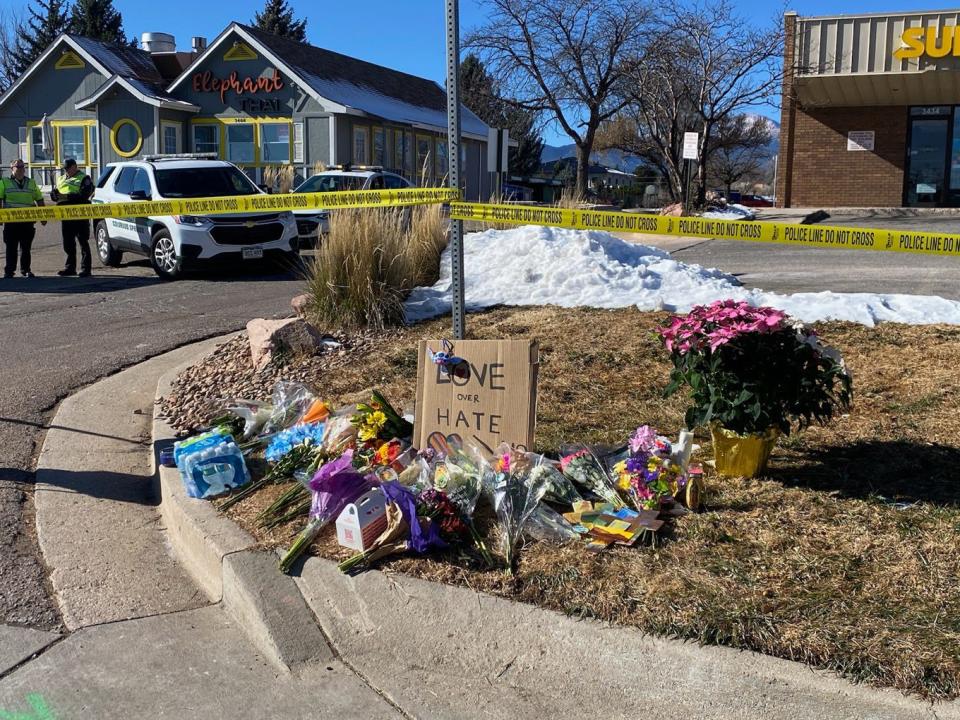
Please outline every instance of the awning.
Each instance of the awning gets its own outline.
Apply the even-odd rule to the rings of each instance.
[[[930,69],[921,71],[843,74],[803,75],[795,77],[794,86],[797,97],[803,107],[922,105],[950,105],[960,103],[960,71]]]

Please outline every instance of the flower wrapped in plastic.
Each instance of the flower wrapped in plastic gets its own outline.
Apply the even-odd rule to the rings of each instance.
[[[619,489],[629,494],[638,510],[658,510],[666,501],[677,497],[686,486],[687,480],[686,470],[674,456],[672,445],[668,439],[657,435],[653,428],[645,425],[637,428],[629,442],[629,455],[615,464],[612,469],[617,479]]]
[[[525,527],[547,491],[550,479],[549,474],[536,469],[546,461],[542,456],[512,451],[508,446],[500,446],[492,464],[491,492],[493,505],[501,528],[501,548],[509,574],[513,573],[516,560],[516,549]]]
[[[592,451],[584,446],[573,446],[568,448],[566,452],[561,459],[561,467],[564,475],[590,492],[617,508],[626,507],[626,503],[618,490],[616,482],[608,473],[604,466]]]
[[[323,465],[309,482],[312,497],[308,523],[280,562],[280,567],[283,572],[287,572],[318,535],[321,529],[336,519],[345,506],[354,501],[373,486],[372,482],[359,473],[353,466],[353,453],[349,449],[340,457]]]
[[[371,400],[367,403],[361,403],[356,406],[356,412],[350,420],[357,429],[357,436],[360,442],[368,442],[376,440],[406,439],[412,435],[413,429],[411,423],[403,418],[383,396],[374,389]]]

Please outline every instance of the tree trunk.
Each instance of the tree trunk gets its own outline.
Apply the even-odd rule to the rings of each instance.
[[[575,192],[577,197],[581,199],[586,197],[588,189],[589,177],[590,156],[592,148],[592,142],[589,146],[586,142],[577,145],[577,171],[575,185]]]
[[[710,137],[710,132],[712,125],[704,123],[700,141],[699,154],[696,177],[697,186],[696,191],[696,204],[697,208],[702,208],[705,204],[705,198],[707,187],[707,149]]]

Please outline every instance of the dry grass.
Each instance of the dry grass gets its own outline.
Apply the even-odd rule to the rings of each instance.
[[[440,205],[426,205],[409,208],[371,211],[343,209],[331,213],[329,230],[307,267],[307,293],[311,295],[310,311],[321,324],[327,326],[384,328],[404,322],[404,299],[414,287],[433,284],[437,280],[440,256],[447,241],[446,227]]]
[[[286,194],[292,192],[295,175],[295,168],[291,165],[276,165],[263,167],[263,184],[281,194]]]
[[[404,557],[383,564],[389,570],[470,587],[579,616],[594,617],[664,635],[754,650],[831,669],[852,679],[897,688],[935,699],[960,695],[960,490],[960,378],[960,328],[887,325],[872,329],[842,322],[817,326],[826,340],[842,349],[854,373],[856,395],[852,411],[829,426],[784,439],[772,458],[768,477],[756,480],[710,478],[707,511],[681,519],[656,548],[618,549],[595,556],[577,546],[562,548],[532,542],[522,549],[517,577],[482,569],[473,556]],[[566,441],[620,443],[637,424],[650,423],[673,435],[681,425],[683,398],[659,399],[670,367],[651,331],[665,315],[626,310],[532,308],[494,310],[468,318],[472,338],[539,338],[542,348],[537,446],[550,452]],[[394,333],[375,353],[366,353],[340,370],[314,378],[321,394],[339,400],[375,384],[401,407],[412,408],[415,386],[416,339],[447,334],[447,320],[438,320]],[[269,546],[286,546],[299,527],[291,525],[265,533],[251,526],[251,517],[273,497],[265,492],[237,506],[235,516]],[[313,548],[324,557],[345,556],[328,531]],[[709,438],[700,436],[703,458],[710,457]]]

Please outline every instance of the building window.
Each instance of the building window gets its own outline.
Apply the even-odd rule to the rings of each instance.
[[[414,137],[412,132],[406,132],[404,135],[404,156],[403,173],[406,178],[412,181],[416,181],[416,174],[414,154]]]
[[[302,163],[305,161],[304,146],[304,122],[295,122],[293,125],[293,162],[298,163]]]
[[[369,129],[365,127],[354,127],[353,134],[353,164],[364,165],[368,164]]]
[[[26,127],[18,127],[18,152],[19,158],[28,163],[28,152],[27,129]]]
[[[255,129],[253,124],[232,124],[227,126],[227,159],[238,164],[252,164],[256,163],[255,148]]]
[[[137,123],[130,119],[122,119],[116,122],[111,130],[110,136],[111,144],[114,150],[119,156],[127,158],[135,156],[140,151],[143,141],[142,131]]]
[[[288,123],[262,123],[260,127],[261,153],[261,162],[273,164],[281,163],[285,164],[291,161],[291,141],[290,134],[292,126]]]
[[[402,130],[394,130],[394,169],[399,173],[404,173],[404,135]]]
[[[85,139],[86,129],[82,126],[62,126],[58,128],[59,132],[59,140],[60,156],[62,160],[69,158],[74,158],[79,165],[87,164]]]
[[[99,164],[99,125],[93,125],[88,127],[88,145],[90,156],[90,162],[93,166]]]
[[[448,147],[446,138],[441,137],[436,139],[436,175],[439,181],[445,179],[448,174],[449,169],[448,156]]]
[[[431,137],[418,135],[416,140],[417,162],[416,172],[421,181],[425,183],[432,176],[431,165],[433,157]]]
[[[31,140],[31,152],[30,161],[34,164],[50,164],[54,162],[53,153],[53,148],[49,146],[49,150],[45,152],[43,148],[43,128],[39,124],[30,128]]]
[[[163,154],[178,154],[182,152],[181,147],[181,124],[172,122],[162,122],[161,150]]]
[[[386,149],[386,131],[382,128],[375,128],[373,131],[373,155],[372,160],[374,165],[385,167],[387,164]]]
[[[212,124],[199,124],[193,126],[193,151],[196,153],[205,153],[214,154],[220,157],[220,129],[218,125]]]

